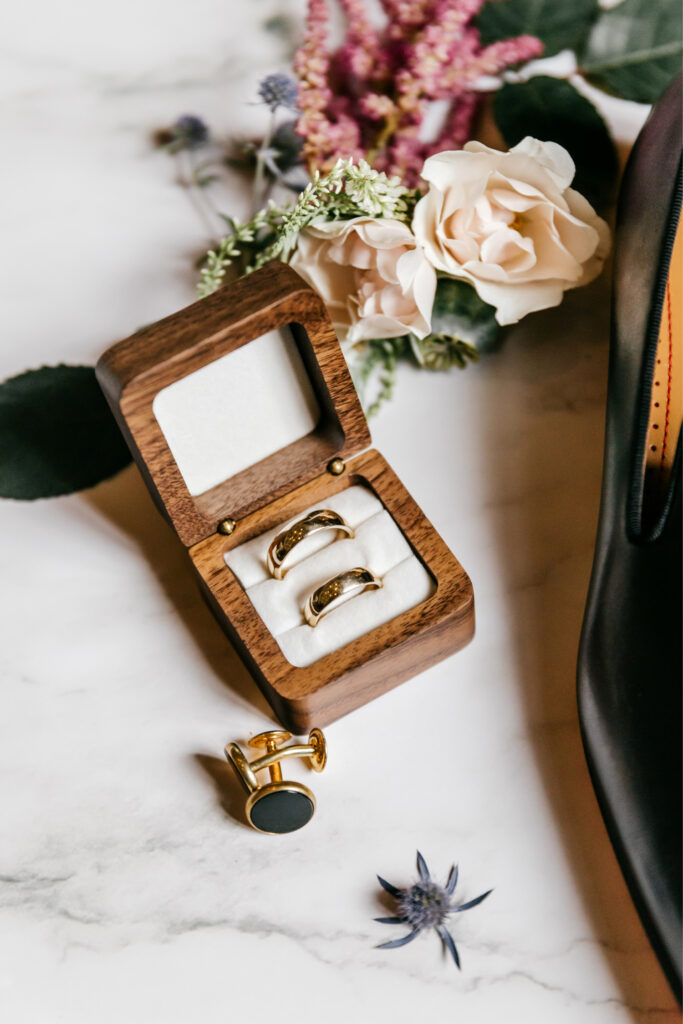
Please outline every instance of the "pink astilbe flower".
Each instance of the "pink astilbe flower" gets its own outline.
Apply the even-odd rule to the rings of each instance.
[[[387,16],[388,21],[387,32],[390,38],[401,38],[407,29],[413,29],[423,26],[430,15],[435,0],[381,0],[381,5]]]
[[[356,159],[363,155],[360,146],[360,128],[356,120],[346,112],[347,101],[343,96],[334,94],[328,83],[330,57],[326,47],[326,33],[328,14],[326,0],[309,0],[305,40],[295,56],[294,70],[300,80],[298,100],[298,105],[301,115],[297,123],[297,131],[304,137],[303,158],[310,167],[317,166],[326,167],[330,161],[320,160],[320,154],[336,154],[343,153]]]
[[[401,176],[409,186],[417,183],[424,160],[435,151],[461,148],[472,135],[473,123],[482,93],[474,88],[477,80],[541,55],[543,47],[539,39],[525,34],[483,47],[474,20],[485,0],[380,0],[387,20],[384,28],[377,29],[367,15],[365,0],[338,0],[347,20],[347,37],[334,53],[327,51],[327,0],[309,0],[306,36],[294,62],[299,81],[299,107],[301,114],[297,129],[304,139],[303,155],[309,170],[328,171],[338,158],[365,158],[377,168]],[[438,138],[425,142],[420,129],[431,102],[446,99],[450,104]]]
[[[367,15],[364,0],[338,0],[346,18],[348,27],[346,40],[335,56],[337,68],[346,70],[357,79],[366,79],[372,74],[374,61],[379,49],[378,33]]]

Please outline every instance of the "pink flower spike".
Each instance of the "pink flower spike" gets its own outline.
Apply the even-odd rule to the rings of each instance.
[[[338,51],[336,57],[337,66],[359,79],[367,79],[372,76],[379,53],[378,32],[367,14],[364,0],[338,0],[348,23],[347,40]]]
[[[309,0],[305,38],[294,59],[294,70],[299,78],[298,105],[301,115],[297,123],[297,132],[304,137],[303,156],[308,164],[314,163],[318,154],[329,147],[328,142],[330,123],[325,113],[326,108],[332,97],[328,84],[329,58],[326,47],[328,13],[326,0]]]
[[[522,35],[494,43],[481,50],[476,60],[477,66],[483,69],[480,74],[496,74],[505,68],[539,57],[543,51],[543,43],[536,37],[528,35]]]
[[[372,120],[385,120],[395,116],[398,110],[397,106],[389,96],[375,93],[368,93],[359,99],[359,106],[364,116]]]
[[[348,25],[348,36],[351,41],[371,49],[377,45],[377,31],[367,15],[364,0],[339,0],[339,4],[345,15]]]
[[[309,0],[305,39],[295,58],[295,70],[300,80],[298,133],[304,138],[303,157],[310,171],[330,169],[337,156],[364,156],[376,167],[403,177],[407,185],[417,183],[423,160],[439,147],[461,148],[471,135],[474,116],[481,97],[480,79],[539,56],[543,48],[538,38],[521,36],[483,47],[474,20],[485,0],[379,0],[386,17],[385,27],[377,27],[370,16],[366,0],[338,0],[347,22],[346,38],[332,54],[327,49],[328,0]],[[447,100],[451,106],[440,139],[426,144],[420,135],[421,125],[433,100]]]

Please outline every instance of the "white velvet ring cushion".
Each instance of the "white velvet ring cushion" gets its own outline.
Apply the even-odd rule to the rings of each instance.
[[[354,538],[344,537],[305,559],[291,569],[282,581],[269,578],[246,589],[251,601],[270,632],[275,636],[304,623],[303,608],[306,600],[314,590],[336,575],[350,568],[365,567],[381,578],[391,569],[411,555],[410,547],[387,511],[383,510],[358,526]]]
[[[413,555],[389,570],[384,576],[382,589],[366,591],[352,598],[320,620],[315,628],[305,625],[297,626],[276,638],[285,658],[296,667],[306,667],[428,599],[435,590],[434,581],[418,559]]]
[[[308,508],[289,521],[240,545],[225,554],[225,560],[245,589],[270,578],[267,568],[266,559],[268,548],[278,534],[311,511],[322,508],[334,511],[343,517],[347,524],[355,530],[365,521],[382,509],[382,504],[372,491],[361,485],[352,486]],[[343,535],[338,531],[322,530],[305,539],[291,551],[287,559],[285,580],[276,582],[281,584],[285,582],[292,568],[318,551],[338,542]]]
[[[306,667],[424,601],[436,590],[434,580],[414,553],[395,521],[372,491],[362,485],[354,485],[304,511],[289,522],[294,522],[310,511],[323,507],[338,512],[355,531],[353,539],[331,530],[312,535],[294,549],[288,561],[288,570],[283,580],[271,579],[266,566],[267,551],[272,541],[289,523],[251,539],[225,554],[225,560],[238,579],[268,631],[274,636],[287,660],[296,667]],[[303,607],[313,591],[338,573],[356,567],[367,568],[383,580],[383,587],[355,595],[323,617],[314,628],[305,623]]]

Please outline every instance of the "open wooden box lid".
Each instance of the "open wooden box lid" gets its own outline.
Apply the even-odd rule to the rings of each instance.
[[[333,457],[347,458],[367,448],[372,439],[342,352],[322,300],[291,268],[276,262],[142,330],[106,351],[97,365],[97,377],[157,503],[187,547],[216,532],[218,523],[225,518],[239,519],[323,472]]]

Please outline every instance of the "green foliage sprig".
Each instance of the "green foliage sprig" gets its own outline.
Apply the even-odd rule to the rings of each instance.
[[[243,224],[235,218],[224,217],[230,229],[230,233],[223,238],[217,249],[209,250],[204,259],[197,288],[198,296],[203,298],[216,291],[224,281],[227,269],[238,259],[246,255],[247,259],[243,271],[247,270],[250,257],[260,246],[267,244],[263,241],[264,229],[266,230],[266,238],[272,237],[279,228],[284,210],[271,201],[269,205],[260,210],[248,221]]]
[[[210,250],[207,254],[198,285],[199,296],[204,297],[218,289],[223,281],[228,267],[239,257],[244,257],[242,271],[248,273],[275,259],[286,261],[290,258],[300,232],[315,219],[324,216],[327,220],[345,219],[358,216],[387,217],[407,222],[411,216],[418,194],[402,185],[399,179],[373,169],[363,160],[356,164],[350,160],[339,160],[328,174],[321,175],[317,172],[295,201],[283,207],[272,202],[244,224],[228,218],[231,232],[216,250]]]

